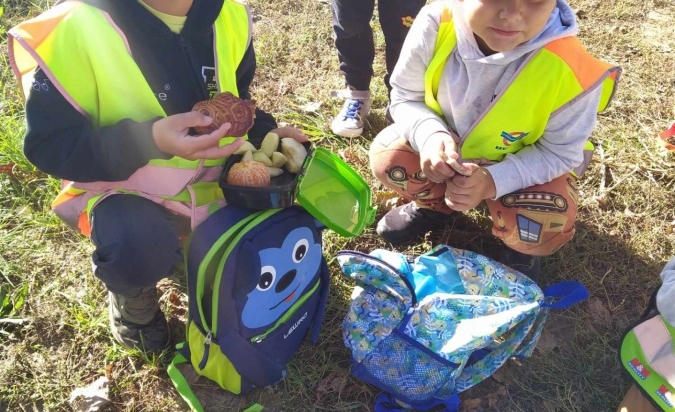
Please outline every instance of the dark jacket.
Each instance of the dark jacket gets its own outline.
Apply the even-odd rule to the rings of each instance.
[[[152,137],[152,125],[158,118],[143,122],[125,119],[114,125],[94,129],[91,123],[70,104],[51,83],[41,69],[36,70],[34,86],[26,101],[26,113],[27,129],[24,142],[24,154],[39,169],[58,178],[81,182],[125,180],[138,169],[147,164],[151,158],[171,158],[157,148]],[[196,102],[206,99],[215,91],[215,77],[212,25],[219,13],[224,0],[194,0],[181,33],[176,34],[135,0],[87,0],[86,2],[108,12],[113,20],[126,35],[132,55],[167,115],[189,112]],[[250,45],[236,72],[239,97],[250,99],[249,88],[255,74],[256,62],[253,46]],[[261,137],[277,126],[273,116],[257,109],[254,127],[249,132],[249,138]],[[122,73],[119,78],[108,80],[112,82],[125,80]]]

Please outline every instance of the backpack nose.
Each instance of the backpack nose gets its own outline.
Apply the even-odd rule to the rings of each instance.
[[[275,288],[275,290],[277,293],[281,292],[287,288],[293,281],[297,274],[297,270],[293,269],[284,274],[280,280],[277,284]]]

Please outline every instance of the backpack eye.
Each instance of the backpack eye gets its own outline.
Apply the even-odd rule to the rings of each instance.
[[[261,268],[261,274],[256,289],[263,291],[270,289],[273,284],[276,277],[276,271],[274,267],[270,266],[265,266]]]
[[[308,250],[309,246],[308,241],[305,239],[300,239],[295,245],[293,250],[293,254],[292,258],[295,263],[298,263],[303,260]]]

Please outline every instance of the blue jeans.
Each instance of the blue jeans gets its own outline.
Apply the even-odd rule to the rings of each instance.
[[[334,38],[340,64],[340,71],[345,78],[346,85],[358,90],[369,90],[370,81],[373,74],[372,66],[375,52],[373,34],[370,23],[374,10],[375,0],[332,0],[332,7]],[[397,61],[405,38],[409,30],[410,23],[417,15],[419,11],[425,4],[425,0],[379,0],[378,5],[379,19],[385,39],[386,49],[385,59],[387,72],[384,81],[389,91],[391,90],[389,79]]]
[[[187,219],[173,214],[162,206],[140,196],[119,194],[106,198],[93,209],[91,239],[96,248],[91,258],[95,267],[94,273],[105,285],[108,290],[114,293],[125,293],[133,289],[154,285],[161,279],[169,276],[173,267],[183,261],[180,236],[189,226]]]

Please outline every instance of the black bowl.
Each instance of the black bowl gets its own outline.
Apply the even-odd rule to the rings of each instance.
[[[219,185],[228,204],[234,205],[251,209],[263,209],[282,208],[292,206],[295,201],[295,196],[298,179],[298,174],[288,172],[284,167],[282,167],[283,173],[275,177],[271,177],[269,186],[263,187],[253,187],[233,185],[227,183],[227,175],[230,169],[233,165],[241,160],[242,155],[231,155],[226,161],[219,181]],[[258,149],[259,149],[263,139],[250,139],[249,141]],[[311,143],[307,142],[303,144],[309,153],[311,147]],[[281,151],[279,146],[278,151]]]

